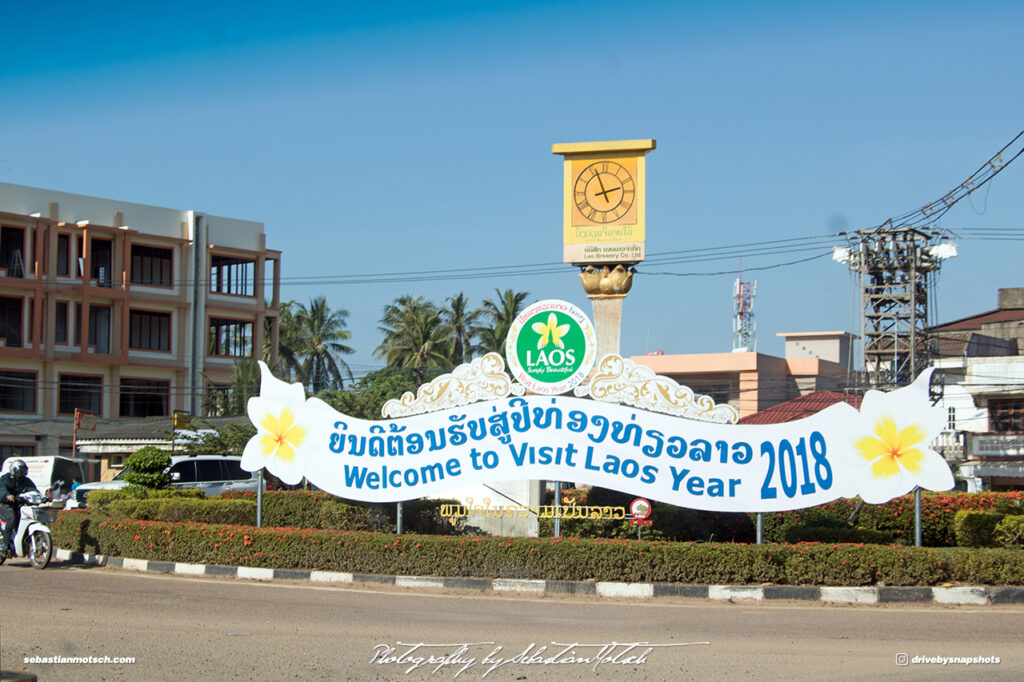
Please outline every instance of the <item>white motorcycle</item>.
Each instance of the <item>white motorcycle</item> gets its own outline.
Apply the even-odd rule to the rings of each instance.
[[[20,523],[9,547],[5,550],[0,550],[0,565],[10,556],[28,557],[32,566],[38,569],[46,568],[51,558],[52,550],[51,531],[46,524],[50,522],[57,511],[44,502],[42,495],[37,491],[29,491],[19,494],[19,503]],[[0,528],[5,528],[6,521],[0,520]]]

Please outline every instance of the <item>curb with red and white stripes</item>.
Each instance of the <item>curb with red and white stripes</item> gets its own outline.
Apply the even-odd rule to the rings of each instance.
[[[868,604],[905,603],[981,606],[985,605],[1024,604],[1024,587],[959,586],[955,587],[871,587],[704,585],[673,583],[637,583],[490,578],[394,576],[337,572],[181,563],[106,556],[55,549],[56,558],[67,562],[145,572],[198,576],[210,576],[262,581],[306,581],[317,584],[382,584],[417,589],[453,589],[520,593],[530,595],[574,595],[626,599],[656,599],[660,597],[676,597],[725,601],[766,601],[791,600],[853,605]]]

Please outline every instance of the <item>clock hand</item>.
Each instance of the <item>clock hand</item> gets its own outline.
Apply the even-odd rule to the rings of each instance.
[[[618,191],[622,189],[621,187],[615,187],[613,188],[605,189],[601,192],[597,192],[596,195],[601,196],[607,201],[610,201],[607,196],[610,192]]]

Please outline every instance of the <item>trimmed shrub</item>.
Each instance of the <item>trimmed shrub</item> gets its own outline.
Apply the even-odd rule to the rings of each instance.
[[[124,475],[125,480],[130,484],[150,489],[160,489],[165,488],[171,483],[170,474],[165,472],[172,462],[169,453],[155,446],[144,446],[135,451],[127,460],[125,464],[127,469]]]
[[[994,539],[999,546],[1010,548],[1024,549],[1024,516],[1020,515],[1008,515],[998,522],[994,531]]]
[[[996,545],[994,533],[998,523],[1004,518],[1004,514],[996,512],[966,511],[960,511],[955,514],[955,533],[958,546],[969,547],[991,547]]]
[[[1024,504],[1024,490],[980,493],[922,493],[922,542],[926,547],[956,547],[955,516],[958,511],[995,511]],[[763,517],[764,527],[764,541],[769,542],[784,542],[789,526],[849,526],[849,520],[857,505],[856,500],[841,499],[811,508],[782,512],[765,513]],[[914,544],[914,496],[909,494],[880,505],[863,505],[854,523],[859,527],[888,534],[898,544]]]
[[[319,490],[284,490],[280,491],[266,491],[263,496],[262,523],[266,526],[345,530],[369,530],[393,533],[396,529],[396,507],[395,503],[375,504],[345,500]],[[455,500],[419,500],[403,501],[403,532],[442,534],[458,534],[463,524],[454,527],[440,516],[440,507]],[[242,499],[256,501],[255,491],[227,491],[221,495],[221,499]]]
[[[175,489],[177,488],[154,490],[132,485],[123,488],[116,490],[95,490],[90,492],[88,498],[88,505],[90,509],[94,509],[100,512],[107,512],[109,505],[116,500],[141,499],[205,499],[205,492],[200,489]]]
[[[989,585],[1024,585],[1024,552],[1006,549],[944,550],[873,545],[803,543],[795,545],[749,545],[730,543],[676,543],[610,539],[540,538],[392,535],[372,532],[277,528],[104,518],[87,511],[64,511],[52,526],[55,545],[77,551],[167,561],[395,575],[511,577],[533,579],[715,584],[868,585],[935,585],[950,582]]]
[[[255,502],[246,500],[223,500],[216,498],[203,499],[185,498],[156,498],[152,499],[123,499],[110,502],[106,508],[112,516],[142,520],[173,522],[188,521],[192,522],[246,525],[254,525],[256,517]]]
[[[893,539],[891,534],[880,531],[846,525],[826,525],[822,526],[808,525],[792,525],[785,530],[784,539],[786,543],[814,542],[839,543],[892,544]]]
[[[696,510],[665,503],[653,502],[650,518],[652,525],[642,527],[641,536],[647,540],[753,542],[756,536],[755,527],[747,514]],[[625,520],[563,518],[559,521],[561,535],[594,538],[636,539],[638,535],[638,527]],[[598,487],[590,489],[567,489],[562,491],[562,502],[570,501],[578,506],[613,507],[624,507],[628,511],[630,502],[638,496]],[[539,532],[542,537],[553,537],[554,519],[540,518],[539,523]],[[554,504],[553,497],[549,495],[546,504]]]

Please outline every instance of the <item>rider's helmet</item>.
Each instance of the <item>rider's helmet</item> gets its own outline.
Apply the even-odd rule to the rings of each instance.
[[[28,469],[27,465],[23,460],[15,459],[10,463],[10,471],[14,479],[19,479],[25,477],[27,474]]]

